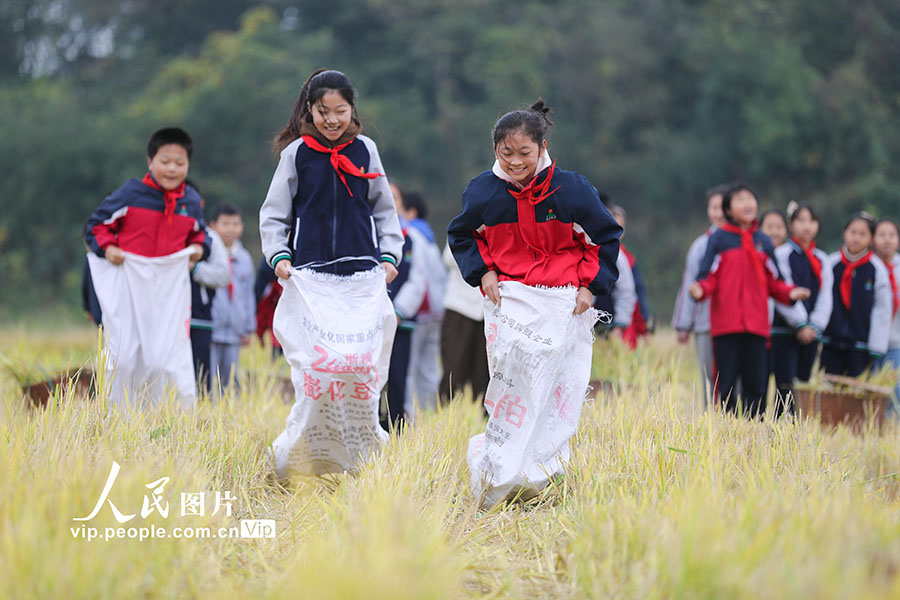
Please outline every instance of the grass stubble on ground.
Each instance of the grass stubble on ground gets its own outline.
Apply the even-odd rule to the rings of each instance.
[[[692,355],[665,332],[632,354],[611,341],[596,341],[593,377],[613,382],[584,407],[567,477],[530,502],[477,511],[469,486],[465,456],[469,437],[483,429],[479,408],[463,400],[425,417],[386,446],[382,455],[357,474],[302,479],[285,488],[270,482],[265,449],[281,430],[290,406],[283,401],[278,381],[288,368],[259,346],[245,350],[243,392],[215,405],[204,403],[192,415],[166,409],[125,419],[107,417],[102,403],[64,394],[50,410],[32,411],[23,401],[14,372],[53,371],[90,364],[97,342],[93,331],[75,327],[28,331],[8,325],[0,331],[0,346],[5,366],[0,383],[0,433],[5,446],[0,458],[0,587],[11,598],[435,598],[900,598],[900,529],[898,523],[900,432],[895,425],[858,437],[843,429],[824,433],[815,423],[783,421],[747,422],[704,411]],[[273,539],[84,539],[71,533],[93,509],[115,460],[121,467],[108,498],[132,520],[120,525],[108,504],[85,526],[105,527],[234,527],[240,519],[275,519],[278,531]],[[162,477],[169,477],[160,496],[170,509],[166,518],[157,509],[142,519],[143,502]],[[206,492],[205,516],[181,516],[181,493]],[[233,494],[232,515],[212,514],[215,491]]]

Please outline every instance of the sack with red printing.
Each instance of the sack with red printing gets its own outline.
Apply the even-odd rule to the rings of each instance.
[[[388,435],[379,424],[378,413],[381,389],[386,382],[397,319],[387,292],[384,270],[379,268],[346,277],[295,269],[288,280],[280,280],[283,290],[274,314],[273,329],[291,369],[291,377],[295,392],[295,402],[287,418],[285,429],[273,443],[272,450],[278,478],[358,470],[359,466],[379,452]]]
[[[491,378],[483,401],[489,417],[485,432],[470,439],[467,456],[473,492],[480,505],[487,507],[500,501],[519,497],[525,499],[537,493],[556,475],[562,473],[569,458],[569,440],[575,433],[588,387],[592,355],[593,329],[599,314],[593,307],[579,315],[574,315],[577,291],[574,287],[546,288],[532,287],[515,281],[504,281],[499,284],[501,303],[497,307],[486,297],[484,307],[489,371]]]

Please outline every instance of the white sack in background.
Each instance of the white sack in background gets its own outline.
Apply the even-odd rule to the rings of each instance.
[[[191,296],[189,267],[190,247],[167,256],[150,258],[126,252],[124,264],[116,265],[89,252],[88,258],[92,281],[102,312],[102,322],[107,351],[106,366],[111,405],[121,410],[158,405],[164,400],[167,388],[174,389],[183,407],[192,408],[197,400],[190,339]]]

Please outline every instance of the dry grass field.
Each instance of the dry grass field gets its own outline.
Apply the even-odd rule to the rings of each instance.
[[[243,391],[215,405],[205,402],[191,415],[168,409],[124,419],[107,417],[104,402],[80,388],[58,389],[45,410],[30,409],[20,392],[23,380],[91,364],[96,352],[97,334],[84,327],[0,327],[0,440],[0,595],[6,598],[627,598],[900,598],[900,486],[900,430],[894,425],[859,436],[843,429],[827,433],[811,422],[739,420],[704,410],[692,355],[664,332],[632,354],[607,340],[595,343],[594,376],[610,382],[584,409],[567,477],[530,502],[479,511],[470,492],[465,456],[468,439],[483,427],[479,408],[464,399],[426,417],[388,443],[381,456],[358,473],[302,480],[283,488],[269,477],[265,449],[280,431],[289,409],[279,382],[288,368],[257,346],[243,353]],[[274,538],[249,539],[223,535],[243,519],[274,520]],[[129,529],[144,537],[159,529],[216,533],[216,538],[156,537],[129,540]],[[120,467],[101,510],[86,522],[106,485],[114,460]],[[204,515],[186,514],[182,500],[204,491]],[[232,504],[229,517],[223,504],[213,516],[216,495]],[[134,517],[120,524],[111,507]],[[99,537],[87,539],[92,526]]]

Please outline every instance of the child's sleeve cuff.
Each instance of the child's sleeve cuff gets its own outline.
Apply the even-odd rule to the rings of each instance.
[[[291,260],[292,256],[288,253],[284,252],[275,255],[272,259],[271,264],[272,268],[274,269],[279,261],[284,259]]]
[[[397,260],[392,256],[388,254],[382,254],[381,259],[382,262],[387,262],[391,263],[394,267],[398,266]]]

